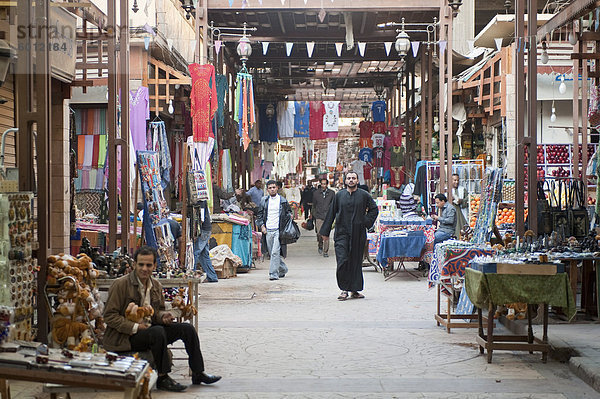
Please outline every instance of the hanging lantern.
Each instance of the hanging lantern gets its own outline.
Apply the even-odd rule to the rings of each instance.
[[[462,0],[448,0],[448,4],[452,9],[456,14],[462,4]]]
[[[409,35],[405,32],[404,25],[404,18],[402,18],[402,28],[396,37],[395,46],[396,51],[401,57],[405,57],[410,49],[411,45],[410,39]]]
[[[378,97],[382,97],[383,92],[385,88],[383,82],[379,80],[375,82],[374,86],[374,90],[376,94]]]
[[[139,9],[137,2],[137,0],[134,0],[132,8],[132,11],[136,14]]]
[[[238,43],[236,50],[238,55],[243,63],[247,61],[252,53],[252,49],[250,41],[246,34],[247,23],[244,23],[244,29],[243,34]]]
[[[365,120],[369,117],[370,112],[370,108],[369,104],[365,103],[363,103],[361,107],[361,111],[362,115]]]
[[[549,60],[549,54],[548,56],[546,41],[542,42],[542,46],[541,63],[543,64],[547,64]]]
[[[559,86],[558,90],[560,94],[565,94],[567,90],[567,88],[565,82],[565,77],[563,73],[560,78],[561,82]]]

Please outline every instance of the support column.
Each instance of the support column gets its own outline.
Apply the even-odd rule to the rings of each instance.
[[[439,105],[438,117],[439,123],[439,135],[438,139],[439,147],[440,176],[439,181],[439,187],[438,191],[441,193],[444,192],[447,186],[446,173],[445,165],[446,161],[445,140],[446,138],[445,134],[446,130],[445,121],[445,93],[446,93],[444,85],[446,73],[445,72],[445,57],[447,51],[442,52],[441,47],[439,50],[439,91],[438,89]],[[441,1],[442,5],[440,8],[440,23],[439,38],[440,42],[444,41],[447,37],[446,32],[446,9],[445,2]]]
[[[426,71],[427,53],[425,49],[423,49],[421,55],[421,66],[420,70],[421,78],[421,114],[419,119],[420,125],[421,154],[420,159],[423,160],[428,159],[427,154],[428,143],[427,134],[427,111],[426,111],[428,100],[426,94],[426,78],[425,80]]]
[[[108,153],[108,165],[109,169],[108,180],[108,222],[109,226],[108,243],[108,251],[111,252],[115,250],[117,245],[116,241],[117,237],[116,232],[118,220],[117,161],[117,103],[118,87],[117,74],[117,61],[116,54],[117,50],[116,39],[116,34],[109,35],[108,42],[108,81],[107,85],[108,93],[107,125]],[[116,0],[108,0],[108,25],[116,28]],[[158,114],[158,106],[156,111]]]
[[[516,0],[515,8],[516,14],[515,34],[516,40],[516,50],[515,57],[516,65],[515,74],[516,110],[515,114],[516,140],[516,159],[515,216],[516,234],[522,237],[524,234],[524,204],[525,182],[524,174],[525,166],[524,153],[525,149],[524,142],[524,123],[526,110],[525,105],[525,97],[526,93],[524,71],[524,50],[525,46],[524,33],[524,28],[525,0]]]
[[[588,157],[588,153],[587,149],[588,143],[588,116],[587,112],[582,112],[582,123],[581,138],[582,147],[581,174],[584,185],[584,189],[583,202],[582,206],[587,206],[588,190],[586,169],[587,171]],[[581,105],[582,110],[588,110],[588,61],[584,59],[582,61],[582,107]],[[580,53],[587,53],[587,42],[581,38],[580,43]]]
[[[453,74],[452,61],[453,37],[452,28],[453,30],[453,13],[450,7],[445,7],[447,11],[447,24],[448,28],[447,37],[447,46],[446,50],[447,58],[447,71],[446,75],[447,79],[447,107],[446,111],[447,121],[447,161],[446,186],[448,202],[451,203],[452,199],[451,180],[452,173],[453,143],[453,128],[452,109],[453,103],[452,99],[453,89],[452,78]]]
[[[433,87],[433,65],[433,58],[429,48],[427,51],[427,119],[427,160],[432,160],[433,158],[432,148],[433,130]]]
[[[130,60],[129,37],[129,5],[127,1],[120,1],[120,19],[121,23],[120,32],[119,50],[120,62],[119,64],[121,117],[121,225],[121,246],[123,254],[128,252],[128,239],[130,228],[130,180],[129,176],[130,172],[129,149],[130,144],[129,139],[130,118],[129,117],[129,67]],[[168,84],[167,86],[167,98],[168,96]],[[135,211],[137,204],[134,204]]]
[[[573,61],[573,68],[572,72],[573,82],[573,155],[571,168],[573,177],[578,177],[579,173],[579,155],[578,151],[580,130],[579,117],[580,108],[579,92],[579,83],[578,78],[581,66],[581,62],[579,58],[575,58]],[[574,53],[578,53],[580,49],[580,41],[579,41],[574,45],[573,50]],[[578,38],[577,32],[578,31],[577,22],[574,22],[573,29],[573,35]]]
[[[527,85],[528,93],[527,97],[528,103],[527,111],[528,119],[527,139],[528,157],[528,213],[529,229],[533,231],[536,237],[538,232],[537,219],[537,127],[538,120],[537,115],[537,52],[536,29],[530,27],[537,27],[537,0],[528,0],[528,35],[529,41],[527,67]]]

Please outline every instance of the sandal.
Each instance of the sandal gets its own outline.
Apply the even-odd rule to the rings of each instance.
[[[341,301],[344,301],[348,299],[348,292],[346,291],[342,291],[340,295],[339,295],[337,299]]]
[[[361,299],[366,297],[358,292],[354,292],[351,294],[351,298],[356,299]]]

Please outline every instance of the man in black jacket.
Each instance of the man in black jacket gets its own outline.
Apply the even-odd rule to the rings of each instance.
[[[302,190],[301,197],[301,205],[304,211],[305,220],[308,220],[310,217],[313,204],[313,193],[317,190],[312,186],[312,181],[308,181],[306,187]]]
[[[318,190],[315,190],[312,198],[313,208],[312,216],[314,220],[315,230],[317,234],[318,248],[318,252],[324,256],[322,257],[328,257],[329,244],[329,240],[324,240],[320,233],[319,233],[326,217],[330,206],[333,201],[335,195],[334,191],[328,188],[328,181],[325,177],[321,179],[321,184]]]
[[[268,249],[270,256],[270,261],[269,280],[276,280],[285,276],[289,269],[281,258],[286,256],[287,250],[286,245],[280,245],[280,235],[283,231],[288,221],[292,216],[291,208],[287,200],[278,194],[278,188],[277,184],[273,179],[267,182],[267,189],[268,195],[262,198],[260,202],[256,223],[257,227],[261,229],[263,246]]]

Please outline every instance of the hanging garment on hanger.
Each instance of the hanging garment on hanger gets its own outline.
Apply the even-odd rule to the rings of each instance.
[[[190,64],[189,69],[192,79],[191,106],[193,136],[195,142],[206,142],[212,133],[210,126],[211,121],[218,109],[218,102],[214,66],[210,64],[203,65],[195,64]]]
[[[217,121],[218,127],[224,127],[224,113],[225,97],[229,87],[227,77],[223,75],[218,74],[216,75],[217,95],[217,100],[218,104],[217,113]]]
[[[131,131],[133,142],[132,144],[135,150],[146,150],[146,122],[150,119],[149,102],[149,92],[147,87],[141,86],[135,91],[130,91],[129,96],[130,129]]]
[[[325,111],[323,103],[319,101],[310,102],[309,125],[309,138],[312,140],[319,140],[327,138],[324,133],[323,128],[324,113]]]
[[[323,103],[325,110],[323,121],[323,130],[326,134],[329,133],[336,133],[336,138],[339,127],[339,119],[340,101],[324,101]]]
[[[294,101],[282,101],[278,103],[278,139],[288,139],[294,137],[295,106]]]
[[[267,115],[266,110],[269,104],[259,104],[259,136],[261,142],[277,142],[278,138],[277,111],[277,107],[275,107],[275,112],[273,116],[269,118]]]
[[[387,129],[391,132],[390,133],[391,138],[393,147],[400,147],[402,146],[402,142],[404,130],[404,128],[400,126],[391,126]]]
[[[360,148],[372,148],[372,143],[371,139],[373,131],[373,126],[372,122],[368,121],[361,121],[359,124],[359,129],[360,133],[359,144]]]
[[[294,104],[295,108],[294,123],[294,137],[299,138],[304,138],[309,137],[310,115],[310,106],[309,102],[303,101],[295,101]]]
[[[385,122],[386,114],[386,102],[382,100],[377,100],[372,103],[372,116],[373,122]]]

